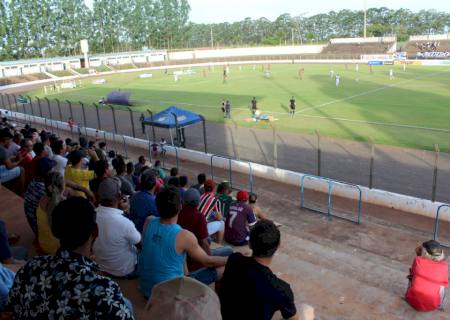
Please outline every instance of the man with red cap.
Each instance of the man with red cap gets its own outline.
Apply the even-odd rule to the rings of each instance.
[[[247,244],[249,239],[250,227],[252,227],[257,221],[256,217],[248,203],[249,195],[246,191],[242,190],[237,193],[237,201],[231,204],[228,216],[225,225],[225,240],[229,243],[236,246],[242,246]]]

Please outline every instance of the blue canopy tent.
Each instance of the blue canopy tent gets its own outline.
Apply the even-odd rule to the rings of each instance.
[[[175,106],[171,106],[166,109],[155,114],[154,114],[149,110],[147,110],[151,116],[144,119],[142,124],[152,126],[153,134],[153,141],[155,141],[155,132],[154,127],[166,128],[169,129],[172,145],[174,145],[174,141],[172,133],[172,129],[175,129],[176,135],[176,141],[178,146],[184,146],[185,137],[184,136],[184,129],[187,127],[199,122],[203,122],[203,132],[204,136],[205,154],[207,150],[206,131],[205,120],[203,116],[193,112],[187,110],[181,109]]]

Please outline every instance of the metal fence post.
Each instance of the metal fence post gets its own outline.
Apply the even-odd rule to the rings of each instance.
[[[79,103],[80,103],[82,109],[83,121],[84,126],[85,130],[85,134],[87,138],[88,135],[87,132],[87,121],[86,117],[84,104],[80,101]]]
[[[67,102],[69,106],[70,116],[74,122],[74,119],[72,105],[71,101],[67,100],[65,101]]]
[[[101,124],[99,112],[99,106],[95,103],[93,103],[94,106],[96,110],[97,119],[98,127],[99,130],[103,130],[101,128]]]
[[[128,110],[130,114],[131,125],[132,127],[132,132],[133,138],[136,138],[135,127],[134,119],[133,116],[133,112],[130,107],[127,107]]]
[[[39,97],[36,96],[35,98],[37,99],[39,111],[40,117],[43,118],[43,114],[41,105],[41,101]]]
[[[274,125],[272,123],[271,125],[273,132],[273,165],[276,169],[278,166],[278,156],[277,143],[276,130]]]
[[[63,121],[62,112],[60,103],[59,99],[55,99],[55,100],[57,103],[58,111],[59,115],[59,119],[62,123]]]
[[[30,96],[26,96],[28,99],[29,104],[30,104],[31,113],[34,117],[34,112],[32,100]],[[24,106],[24,111],[25,109],[25,104]]]
[[[0,94],[1,99],[2,107],[5,108],[4,95],[5,94]]]
[[[371,150],[370,161],[369,184],[369,188],[372,189],[373,187],[373,181],[374,163],[374,159],[375,147],[373,141],[371,143]]]
[[[50,123],[50,127],[52,131],[53,129],[53,117],[51,108],[49,99],[47,97],[43,98],[46,100],[48,108]]]
[[[6,94],[8,102],[9,109],[10,107],[11,109],[10,95],[8,94]]]
[[[320,141],[321,143],[320,135],[318,131],[319,130],[315,130],[315,132],[317,136],[317,176],[320,176],[321,174],[321,146]]]
[[[111,105],[108,106],[111,108],[113,119],[114,128],[113,135],[113,143],[116,144],[117,125],[116,120],[114,107]]]
[[[16,95],[12,94],[12,95],[14,99],[16,112],[18,110],[18,106],[17,97]],[[11,106],[11,110],[12,112],[12,108]]]
[[[435,159],[433,177],[432,196],[432,202],[435,202],[436,200],[437,183],[437,179],[438,169],[439,159],[440,149],[438,144],[435,144]]]

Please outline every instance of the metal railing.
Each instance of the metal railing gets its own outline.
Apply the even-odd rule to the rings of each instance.
[[[357,224],[361,224],[362,210],[362,192],[361,188],[357,185],[340,181],[322,177],[311,175],[303,175],[300,180],[300,207],[306,209],[324,214],[326,214],[329,220],[334,217],[349,221]],[[358,190],[358,196],[357,215],[356,219],[352,219],[338,214],[338,213],[333,211],[333,203],[332,199],[333,191],[333,187],[338,184],[343,186]],[[305,179],[322,181],[327,184],[327,208],[326,212],[316,207],[317,208],[310,207],[305,204]]]
[[[434,227],[434,240],[438,241],[439,229],[439,216],[442,208],[450,208],[450,204],[443,204],[439,206],[436,212],[435,222]],[[448,243],[440,243],[442,247],[450,248],[450,244]]]
[[[213,162],[214,158],[221,158],[227,160],[228,160],[228,170],[229,182],[232,189],[237,189],[233,187],[232,170],[232,163],[235,159],[230,158],[225,156],[217,155],[212,154],[210,158],[210,163],[211,179],[214,180],[214,169]],[[239,160],[241,162],[247,163],[249,168],[249,174],[248,184],[249,190],[252,194],[253,190],[253,174],[251,164],[250,162]]]

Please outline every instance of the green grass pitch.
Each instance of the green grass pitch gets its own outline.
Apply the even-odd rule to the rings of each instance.
[[[207,120],[229,124],[237,124],[245,127],[270,128],[270,124],[251,121],[250,102],[254,95],[262,113],[272,115],[276,120],[272,122],[277,130],[312,134],[316,129],[324,136],[366,141],[372,140],[376,143],[426,149],[432,149],[438,143],[443,151],[450,151],[450,67],[427,67],[409,65],[404,72],[402,66],[374,66],[371,74],[368,66],[360,64],[358,73],[354,65],[281,65],[272,64],[270,78],[265,78],[261,65],[230,66],[230,72],[227,83],[222,83],[223,66],[217,66],[210,70],[206,68],[193,68],[195,75],[180,75],[177,83],[173,75],[165,74],[163,70],[100,76],[108,81],[104,85],[94,85],[91,78],[82,80],[82,87],[63,90],[59,93],[45,95],[42,88],[29,92],[31,96],[66,99],[91,104],[106,96],[108,92],[118,89],[131,92],[135,111],[140,112],[149,109],[155,112],[174,105],[203,114]],[[232,120],[225,120],[220,109],[222,99],[230,99],[232,107]],[[295,96],[297,103],[297,115],[290,119],[288,112],[290,96]],[[342,76],[338,89],[330,75],[330,69]],[[141,73],[153,73],[153,78],[139,79]],[[303,80],[299,79],[297,71],[304,67]],[[394,80],[388,79],[391,67],[394,71]]]

